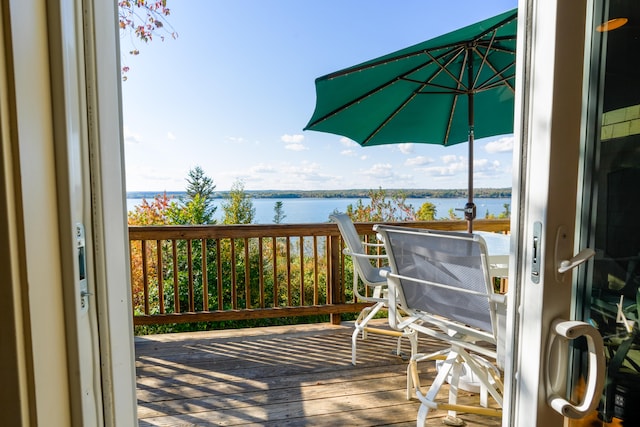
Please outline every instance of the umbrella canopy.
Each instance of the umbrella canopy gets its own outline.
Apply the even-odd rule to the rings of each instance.
[[[318,78],[315,83],[317,100],[314,114],[304,129],[331,133],[349,137],[363,146],[403,143],[427,143],[447,146],[469,141],[469,176],[468,201],[464,211],[471,232],[475,209],[473,202],[473,139],[513,133],[517,13],[516,9],[384,56]]]

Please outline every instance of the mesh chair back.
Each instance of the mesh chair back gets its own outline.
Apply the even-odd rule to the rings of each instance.
[[[359,235],[350,217],[345,214],[331,214],[330,219],[337,224],[343,239],[349,251],[355,254],[366,254]],[[359,273],[362,280],[369,285],[374,285],[385,284],[386,280],[379,275],[380,268],[374,267],[369,260],[363,258],[351,257],[354,265]]]
[[[400,280],[407,307],[437,315],[495,334],[492,318],[494,316],[489,298],[492,292],[486,260],[486,247],[481,237],[468,234],[451,232],[441,233],[414,229],[404,230],[400,227],[378,227],[387,242],[386,249],[390,256],[392,271],[399,275],[424,281],[429,283],[419,282],[406,278]]]

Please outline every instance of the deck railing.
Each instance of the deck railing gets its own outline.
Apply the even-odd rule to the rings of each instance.
[[[319,315],[330,315],[332,322],[339,323],[341,313],[359,312],[366,304],[356,300],[351,291],[352,273],[350,260],[342,254],[343,243],[336,225],[331,223],[318,224],[278,225],[145,226],[129,226],[134,325],[143,325],[211,321],[238,320]],[[466,230],[466,221],[435,221],[400,223],[405,226],[447,230]],[[509,232],[509,220],[478,220],[473,223],[476,230]],[[371,223],[356,223],[357,231],[367,239],[374,239]]]

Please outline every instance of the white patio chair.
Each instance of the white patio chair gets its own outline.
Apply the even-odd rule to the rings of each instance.
[[[502,415],[503,391],[500,370],[504,357],[503,331],[506,308],[506,295],[494,293],[486,245],[482,237],[467,233],[444,232],[378,225],[373,228],[383,239],[390,265],[390,271],[385,272],[389,287],[389,321],[393,328],[408,328],[445,342],[449,348],[432,354],[413,354],[407,370],[407,399],[412,388],[421,403],[417,419],[417,426],[424,426],[429,410],[443,409],[449,411],[444,423],[461,426],[462,421],[457,416],[457,411],[496,416]],[[437,361],[438,372],[430,388],[425,392],[421,389],[417,363],[430,360]],[[458,405],[457,400],[458,388],[480,393],[480,405]],[[446,380],[450,385],[448,402],[436,402],[436,395]],[[400,322],[394,310],[397,305],[407,314]],[[488,394],[496,400],[498,408],[488,408]]]
[[[368,243],[362,241],[350,217],[345,214],[331,214],[330,219],[337,224],[346,247],[342,253],[351,257],[353,265],[353,291],[358,301],[373,302],[373,305],[365,308],[360,312],[354,324],[354,331],[352,335],[352,364],[356,365],[357,353],[357,341],[360,334],[364,340],[369,332],[389,336],[397,337],[397,343],[396,354],[401,356],[401,337],[409,337],[412,355],[417,352],[417,340],[416,333],[411,330],[404,331],[400,329],[393,330],[371,327],[367,325],[381,309],[388,307],[387,280],[379,274],[383,270],[388,270],[388,267],[376,267],[372,264],[372,260],[376,261],[383,260],[387,265],[387,257],[383,254],[370,254],[364,249],[373,247],[377,249],[385,247],[382,243]],[[359,289],[359,280],[371,291],[362,293]]]

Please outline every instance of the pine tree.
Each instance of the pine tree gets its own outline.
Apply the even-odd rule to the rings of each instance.
[[[213,193],[216,187],[213,182],[213,179],[206,175],[204,171],[200,166],[197,166],[190,170],[186,179],[188,185],[186,188],[187,197],[180,207],[180,212],[174,212],[174,218],[177,224],[212,224],[216,222],[213,216],[217,208],[213,204]]]
[[[281,201],[277,201],[274,206],[274,215],[273,222],[276,224],[281,224],[282,222],[286,217],[284,213],[283,206],[283,202]]]

